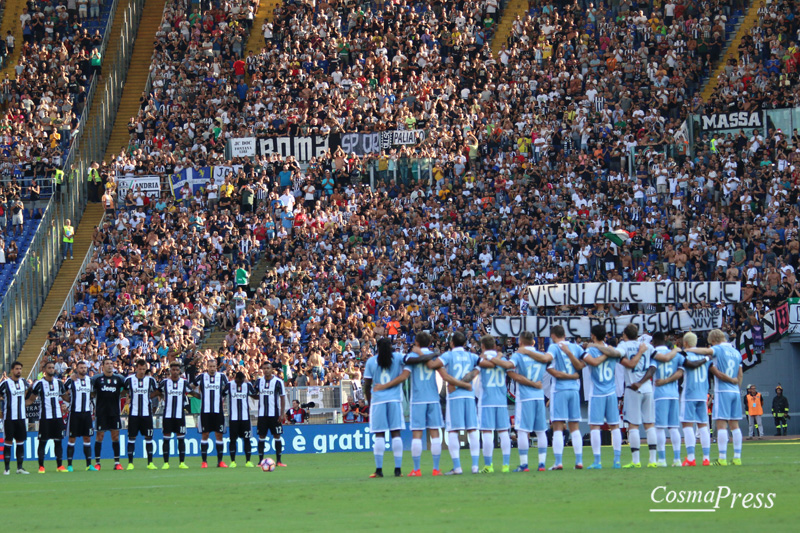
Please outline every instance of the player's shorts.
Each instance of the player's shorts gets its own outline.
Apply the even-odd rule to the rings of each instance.
[[[518,431],[533,432],[546,431],[548,426],[546,416],[545,401],[543,400],[537,400],[517,401],[515,415],[515,429]]]
[[[442,428],[444,424],[440,403],[410,404],[410,422],[411,430],[416,430],[435,429]]]
[[[617,397],[613,394],[603,396],[591,396],[589,400],[589,425],[603,425],[607,423],[610,425],[619,425],[620,420]]]
[[[71,412],[68,418],[68,434],[70,438],[86,437],[90,437],[94,434],[94,430],[92,416],[90,412],[81,412],[79,413]]]
[[[246,439],[250,440],[252,432],[250,420],[245,421],[230,421],[229,425],[230,437],[231,443],[235,442],[239,438]]]
[[[679,412],[679,400],[674,398],[670,399],[667,398],[655,400],[655,412],[656,418],[655,424],[657,428],[676,428],[680,427]]]
[[[623,418],[625,422],[633,426],[638,426],[642,424],[655,424],[655,413],[654,402],[652,393],[642,393],[626,388],[624,396]]]
[[[121,416],[117,413],[111,414],[100,411],[96,415],[96,430],[99,431],[120,430],[122,426],[121,421]]]
[[[715,395],[712,411],[712,418],[715,420],[741,420],[742,416],[742,403],[740,395],[734,392],[720,392]]]
[[[708,424],[707,406],[705,401],[701,400],[697,401],[691,400],[682,400],[680,404],[680,422],[693,423]]]
[[[370,405],[370,433],[379,433],[387,431],[400,430],[405,429],[405,425],[403,415],[402,403],[398,401],[394,401]]]
[[[271,433],[274,438],[279,438],[282,434],[282,427],[279,416],[268,416],[264,417],[258,417],[257,430],[259,438],[266,438],[267,434]]]
[[[474,430],[478,428],[477,413],[477,408],[474,398],[461,398],[447,399],[446,424],[447,431],[470,430]]]
[[[55,440],[62,440],[64,437],[64,424],[63,420],[59,418],[60,419],[44,419],[39,422],[39,432],[38,437],[40,441]]]
[[[4,420],[2,423],[2,427],[4,431],[4,442],[9,445],[15,441],[18,443],[24,443],[27,438],[27,420]]]
[[[152,416],[130,416],[128,422],[128,440],[134,440],[139,435],[140,435],[149,440],[153,438],[153,421]]]
[[[200,417],[201,431],[203,433],[209,432],[224,433],[225,421],[224,413],[201,413]]]
[[[497,407],[487,406],[485,407],[481,407],[479,413],[479,428],[484,431],[493,430],[501,431],[510,429],[510,421],[507,407]]]
[[[571,422],[580,421],[581,417],[580,408],[580,399],[578,390],[556,391],[550,401],[550,416],[551,422],[562,421],[569,421]]]
[[[163,420],[163,424],[162,428],[163,434],[167,434],[186,435],[186,423],[185,418],[166,418],[166,416]]]

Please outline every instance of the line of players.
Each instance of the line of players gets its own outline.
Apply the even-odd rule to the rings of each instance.
[[[590,366],[589,423],[593,461],[588,469],[601,469],[601,427],[606,424],[611,430],[614,468],[640,468],[640,425],[645,427],[649,452],[647,467],[666,467],[666,434],[670,435],[674,455],[673,466],[695,466],[696,425],[699,434],[704,466],[710,465],[710,435],[705,405],[710,375],[714,375],[715,401],[712,416],[717,425],[719,457],[715,465],[727,466],[728,426],[732,435],[734,455],[732,464],[741,465],[742,434],[738,424],[742,416],[739,389],[742,380],[741,357],[719,329],[708,334],[709,348],[698,348],[696,334],[689,332],[682,337],[683,350],[668,348],[664,333],[640,337],[636,324],[627,326],[617,347],[608,346],[603,326],[592,327],[591,341],[583,346],[566,341],[562,326],[551,327],[551,343],[545,354],[533,349],[534,337],[528,332],[519,337],[519,349],[508,358],[497,351],[493,336],[483,336],[480,356],[465,350],[466,337],[459,331],[452,336],[450,350],[439,356],[429,349],[431,338],[427,333],[418,334],[412,351],[406,355],[393,352],[389,339],[379,339],[377,355],[366,361],[364,391],[370,406],[370,431],[376,435],[374,447],[376,470],[370,477],[383,477],[383,457],[386,446],[385,433],[390,431],[396,476],[401,476],[403,448],[400,432],[404,427],[401,382],[411,378],[410,423],[412,434],[411,452],[414,465],[409,477],[421,477],[422,432],[429,430],[434,476],[463,474],[460,457],[459,431],[466,431],[472,463],[472,473],[493,473],[494,432],[498,433],[502,455],[502,472],[509,472],[511,452],[510,425],[506,395],[506,376],[517,382],[518,388],[515,417],[520,463],[514,472],[527,472],[531,433],[536,434],[538,445],[538,471],[545,471],[547,448],[544,380],[546,372],[551,378],[550,415],[553,431],[554,470],[563,470],[564,429],[568,427],[575,456],[575,469],[583,469],[583,440],[578,428],[580,419],[580,373],[585,366]],[[627,426],[632,461],[623,467],[621,463],[622,438],[616,388],[616,364],[624,367],[624,396],[623,421]],[[454,465],[450,471],[441,473],[442,425],[447,433],[447,445]],[[434,370],[447,383],[446,418],[443,422]],[[480,431],[483,435],[484,468],[480,470]],[[681,426],[686,445],[687,456],[681,461]],[[480,374],[480,390],[473,394],[472,381]],[[679,395],[678,380],[683,378],[683,389]]]
[[[5,402],[0,419],[3,423],[5,474],[9,476],[13,443],[17,443],[15,452],[18,474],[29,474],[23,467],[24,445],[27,438],[27,406],[41,399],[38,445],[39,473],[44,473],[45,448],[48,441],[53,440],[58,472],[72,472],[76,440],[82,439],[87,471],[101,470],[100,458],[105,434],[111,432],[115,470],[123,470],[120,460],[121,396],[127,394],[130,406],[128,421],[128,470],[132,470],[137,437],[142,435],[147,456],[148,469],[154,470],[153,458],[154,452],[152,398],[161,397],[164,403],[163,424],[163,470],[170,469],[170,445],[172,437],[176,435],[180,469],[187,469],[185,462],[186,411],[189,395],[201,399],[200,417],[202,468],[206,468],[210,434],[214,432],[218,467],[229,468],[223,460],[223,438],[225,422],[222,399],[227,395],[230,426],[230,467],[236,467],[236,451],[238,439],[242,439],[247,467],[253,467],[251,460],[251,431],[249,398],[258,398],[258,419],[257,426],[259,463],[263,458],[268,433],[273,436],[277,466],[286,466],[281,462],[282,442],[282,419],[286,410],[286,391],[282,380],[275,376],[271,363],[264,363],[261,368],[263,375],[254,383],[247,382],[243,373],[239,372],[231,383],[223,373],[218,373],[216,359],[207,363],[206,372],[199,375],[190,384],[182,375],[180,363],[173,361],[169,367],[169,377],[159,383],[147,373],[148,365],[144,360],[135,361],[135,374],[125,377],[114,372],[114,361],[107,359],[102,362],[102,373],[90,378],[87,374],[88,365],[84,362],[79,363],[73,375],[65,383],[55,378],[55,368],[52,362],[44,365],[42,378],[31,387],[22,376],[23,365],[17,361],[12,364],[10,377],[0,384],[0,398]],[[65,428],[60,400],[68,401],[69,411],[66,427],[68,434],[66,457],[68,466],[64,468],[62,459]],[[96,465],[92,465],[91,438],[95,434],[94,455]],[[92,420],[93,408],[96,421],[96,431]]]

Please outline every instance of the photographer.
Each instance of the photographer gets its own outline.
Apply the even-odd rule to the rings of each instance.
[[[286,421],[290,424],[300,424],[308,422],[309,416],[307,409],[313,408],[316,405],[312,402],[306,404],[302,404],[297,400],[293,400],[291,409],[287,410],[286,415]]]

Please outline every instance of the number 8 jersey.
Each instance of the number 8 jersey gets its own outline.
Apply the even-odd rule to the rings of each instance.
[[[385,369],[378,366],[378,359],[377,355],[370,358],[365,365],[364,379],[372,379],[374,384],[385,384],[389,382],[400,375],[404,367],[404,355],[397,353],[392,353],[392,362],[389,368]],[[402,401],[402,386],[398,385],[389,389],[378,391],[372,391],[372,405],[389,402]]]

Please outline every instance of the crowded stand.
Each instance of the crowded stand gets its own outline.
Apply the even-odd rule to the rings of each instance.
[[[13,66],[13,74],[6,73],[0,81],[0,159],[0,229],[4,232],[0,244],[0,293],[4,294],[17,271],[18,260],[24,256],[36,231],[47,200],[68,178],[61,170],[82,113],[86,111],[85,103],[92,76],[101,72],[100,50],[111,4],[92,0],[77,4],[73,1],[29,2],[19,16],[24,41],[17,43],[12,35],[3,36],[2,52],[9,56],[15,46],[22,47],[19,62]]]
[[[96,250],[76,295],[77,304],[52,329],[47,354],[65,371],[84,358],[97,370],[103,357],[115,358],[124,374],[140,356],[161,376],[177,357],[192,375],[204,360],[218,356],[223,371],[255,373],[265,359],[282,368],[284,380],[295,385],[333,384],[362,377],[363,365],[383,335],[406,347],[420,330],[430,330],[438,347],[456,329],[465,332],[473,345],[491,329],[491,316],[550,314],[604,317],[655,311],[655,306],[529,308],[523,289],[530,284],[599,281],[741,281],[742,303],[724,307],[724,330],[729,336],[789,297],[800,296],[795,271],[800,265],[796,155],[787,142],[750,132],[743,139],[700,143],[690,158],[677,137],[683,121],[702,106],[698,94],[744,6],[735,2],[671,2],[652,9],[615,1],[607,11],[600,4],[534,1],[496,58],[488,47],[497,24],[498,2],[447,2],[399,2],[379,6],[354,2],[285,2],[261,29],[265,45],[259,54],[244,54],[256,3],[231,2],[198,15],[183,1],[169,1],[153,54],[153,88],[130,123],[131,143],[100,167],[107,217],[95,236]],[[229,160],[224,154],[228,139],[254,136],[327,135],[330,150],[305,162],[273,153]],[[137,189],[118,199],[116,180],[142,175],[170,176],[187,168],[231,167],[196,190],[187,186],[153,200]],[[339,142],[345,133],[424,129],[424,141],[366,154],[346,153]],[[201,346],[211,328],[228,332],[218,354]],[[621,230],[633,236],[618,245],[603,234]],[[269,266],[263,280],[249,278],[259,261]],[[409,172],[410,165],[425,160],[430,172]]]

